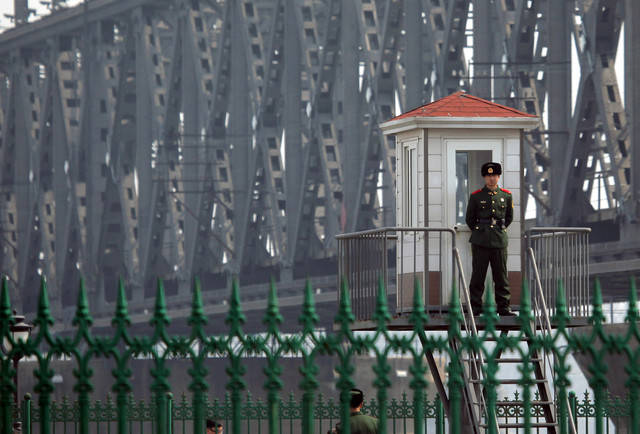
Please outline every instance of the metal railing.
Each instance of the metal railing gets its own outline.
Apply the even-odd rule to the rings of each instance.
[[[390,399],[386,408],[388,433],[410,433],[415,431],[414,404],[408,393],[404,392],[399,397]],[[262,399],[253,397],[249,392],[241,403],[241,425],[240,432],[244,434],[268,432],[268,404]],[[167,411],[171,413],[166,428],[166,434],[193,434],[193,407],[188,396],[184,394],[176,400],[169,395]],[[156,432],[155,420],[157,408],[153,400],[135,400],[130,397],[127,425],[129,434]],[[77,433],[79,426],[79,403],[64,397],[61,401],[52,403],[50,428],[52,433]],[[90,405],[90,434],[109,433],[117,432],[117,409],[113,399],[109,396],[103,401],[93,401]],[[325,433],[333,431],[340,418],[341,406],[339,400],[318,395],[314,402],[313,423],[313,433]],[[301,434],[302,408],[300,397],[292,393],[285,399],[280,399],[278,403],[279,434]],[[441,401],[436,397],[427,397],[423,403],[421,424],[425,433],[445,434],[445,416]],[[206,417],[223,426],[223,432],[231,432],[232,405],[228,393],[223,400],[216,399],[205,403]],[[40,431],[41,425],[39,408],[26,398],[21,404],[19,419],[22,423],[22,432],[34,433]],[[379,418],[380,408],[376,398],[366,400],[361,413]]]
[[[42,281],[33,331],[26,340],[17,340],[9,330],[14,321],[6,277],[0,288],[0,334],[4,344],[0,356],[0,433],[11,433],[13,424],[14,358],[35,358],[34,374],[37,407],[33,413],[39,417],[41,434],[53,434],[54,411],[53,394],[59,386],[53,382],[55,358],[66,357],[76,366],[72,381],[78,406],[73,410],[78,419],[74,433],[87,434],[91,432],[91,390],[94,379],[92,363],[97,360],[110,360],[116,365],[110,373],[113,382],[115,413],[108,411],[117,421],[113,433],[126,434],[133,408],[129,399],[131,392],[132,361],[139,356],[151,357],[152,394],[155,408],[162,409],[150,415],[154,429],[143,431],[170,434],[173,402],[169,396],[172,359],[181,359],[190,364],[189,375],[190,402],[193,431],[204,433],[204,419],[209,416],[206,404],[212,374],[217,388],[226,385],[230,398],[227,412],[228,432],[240,434],[244,428],[242,401],[246,388],[247,358],[260,357],[264,359],[265,432],[281,433],[282,359],[289,356],[298,358],[300,378],[300,432],[314,432],[315,407],[319,390],[319,356],[331,358],[336,377],[334,385],[340,396],[339,414],[343,427],[349,420],[350,389],[355,386],[354,369],[363,353],[371,354],[373,364],[370,373],[379,407],[380,423],[387,426],[390,395],[395,394],[390,362],[392,352],[410,359],[409,382],[415,411],[408,416],[416,426],[423,426],[428,354],[443,353],[449,361],[446,382],[449,433],[454,434],[466,433],[461,424],[465,381],[461,366],[461,353],[484,351],[485,357],[497,346],[507,351],[519,351],[521,359],[530,360],[536,348],[546,348],[556,359],[555,381],[559,406],[565,406],[569,386],[570,354],[582,352],[596,381],[591,381],[595,406],[593,418],[597,433],[604,432],[605,416],[603,409],[607,404],[607,369],[603,356],[621,354],[623,362],[613,375],[625,383],[630,396],[629,413],[634,434],[640,432],[640,365],[637,360],[640,318],[635,284],[631,284],[626,330],[605,330],[600,296],[595,297],[590,320],[592,330],[579,338],[568,338],[569,319],[563,297],[558,297],[554,334],[547,337],[520,329],[510,336],[500,334],[472,336],[459,332],[463,321],[457,308],[460,298],[453,290],[446,322],[447,333],[426,335],[425,326],[430,321],[420,297],[416,297],[407,333],[393,334],[388,325],[389,311],[385,297],[378,298],[376,330],[365,337],[352,331],[353,320],[347,291],[343,292],[334,319],[337,326],[331,333],[319,329],[320,320],[315,308],[313,286],[306,285],[298,333],[282,333],[276,286],[270,288],[267,308],[264,313],[264,332],[253,334],[243,331],[244,318],[238,282],[232,284],[224,330],[211,334],[206,331],[207,321],[198,280],[194,281],[193,301],[187,329],[177,333],[171,332],[162,282],[158,284],[155,308],[150,318],[152,333],[131,328],[124,285],[118,287],[117,306],[110,329],[94,329],[86,288],[81,284],[72,335],[56,332],[48,301],[46,282]],[[488,409],[499,418],[502,410],[494,399],[498,391],[497,373],[488,368],[484,373]],[[225,373],[208,371],[208,357],[225,358],[228,364]],[[533,406],[529,386],[523,386],[522,408]],[[484,319],[485,330],[495,330],[497,318],[488,314]],[[517,384],[530,384],[531,372],[523,369]],[[558,423],[564,428],[569,412],[559,410]],[[519,316],[528,318],[534,313],[525,302]],[[525,411],[522,415],[525,425],[537,416]],[[520,341],[530,339],[529,348],[521,348]],[[451,340],[458,341],[457,348],[450,347]],[[566,338],[566,345],[554,344]],[[101,371],[94,375],[110,375]],[[572,411],[574,418],[582,415]]]
[[[387,419],[387,433],[415,433],[414,404],[410,393],[404,392],[399,397],[390,399],[386,409]],[[60,401],[52,403],[51,433],[75,433],[79,431],[79,402],[65,397]],[[609,397],[603,403],[604,424],[608,432],[631,433],[623,428],[629,425],[632,407],[629,397]],[[117,408],[113,398],[107,396],[105,400],[90,402],[90,433],[117,433]],[[127,425],[130,434],[154,432],[156,407],[154,401],[130,399]],[[265,401],[247,394],[242,403],[242,433],[268,432],[267,405]],[[581,432],[594,432],[596,404],[588,390],[578,395],[572,391],[569,395],[574,423]],[[169,398],[171,415],[166,433],[193,434],[193,407],[188,396],[183,395],[177,399]],[[313,418],[313,432],[323,434],[332,430],[340,418],[340,401],[319,395],[315,403]],[[441,399],[426,397],[422,411],[423,419],[422,426],[424,434],[446,434],[448,427]],[[302,410],[301,399],[292,393],[288,398],[279,400],[280,434],[299,433]],[[29,399],[24,399],[19,410],[14,409],[14,413],[22,425],[22,433],[40,432],[40,409]],[[208,418],[221,424],[226,432],[231,432],[231,403],[228,394],[224,399],[205,402],[205,411]],[[522,421],[524,412],[520,394],[516,391],[509,399],[515,404],[509,407],[501,406],[496,409],[496,417],[503,423],[517,423]],[[362,413],[379,418],[380,408],[376,398],[366,400]],[[540,405],[534,405],[529,409],[533,422],[544,421],[543,410]]]
[[[413,305],[413,291],[416,278],[423,289],[423,299],[427,308],[439,308],[448,304],[449,300],[443,296],[442,290],[451,286],[445,275],[447,255],[443,254],[445,250],[451,252],[456,249],[454,229],[448,228],[432,228],[390,227],[345,234],[336,236],[338,243],[338,286],[342,278],[346,279],[350,292],[352,310],[357,320],[366,320],[371,319],[375,308],[379,282],[379,277],[383,279],[384,286],[388,289],[395,279],[396,295],[396,313],[411,312]],[[450,258],[451,269],[455,272],[456,264],[452,254]],[[446,234],[451,235],[450,244],[446,244]],[[432,262],[437,257],[438,264],[430,263],[430,257]]]
[[[552,339],[553,333],[551,319],[557,303],[558,285],[561,281],[564,286],[567,311],[570,316],[587,316],[589,312],[589,276],[588,272],[589,256],[589,228],[556,228],[543,227],[530,229],[526,235],[527,244],[526,251],[526,267],[529,286],[532,290],[532,306],[534,314],[534,330],[540,330],[544,339]],[[564,394],[560,398],[560,407],[568,416],[568,427],[571,433],[577,433],[568,395]],[[545,350],[543,357],[543,370],[553,376],[550,354]]]
[[[538,271],[538,278],[532,266],[527,267],[527,278],[530,288],[536,288],[538,279],[541,289],[540,295],[544,297],[547,304],[548,311],[552,316],[555,312],[556,298],[558,283],[562,280],[564,287],[568,314],[573,317],[585,317],[589,315],[590,294],[589,287],[589,240],[590,228],[567,227],[539,227],[530,229],[526,233],[527,254],[535,256],[535,262],[529,261],[529,265],[536,263]]]
[[[553,339],[553,329],[546,299],[540,277],[539,270],[537,266],[535,254],[532,247],[527,247],[528,262],[532,270],[532,276],[534,280],[533,290],[532,303],[534,323],[533,330],[540,330],[544,339]],[[568,396],[562,396],[561,399],[563,410],[567,414],[568,426],[571,434],[576,434],[576,422],[573,416],[573,411]],[[553,372],[550,372],[554,366],[551,361],[551,356],[548,351],[544,351],[542,359],[542,371],[547,375],[553,376]],[[553,416],[557,421],[557,413]]]

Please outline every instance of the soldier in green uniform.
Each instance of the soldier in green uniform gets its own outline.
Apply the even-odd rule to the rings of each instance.
[[[353,434],[378,434],[378,419],[360,413],[364,403],[364,395],[362,391],[358,389],[351,389],[350,416],[350,432]],[[337,423],[335,429],[335,433],[341,433],[340,423]]]
[[[507,270],[507,251],[508,239],[506,229],[511,223],[513,219],[513,201],[511,192],[498,187],[498,183],[502,170],[500,163],[490,162],[482,165],[481,172],[486,184],[483,188],[472,193],[469,199],[466,215],[466,222],[471,230],[472,256],[472,265],[473,269],[470,285],[470,295],[473,312],[475,316],[481,313],[485,279],[488,265],[491,264],[495,290],[495,297],[498,313],[503,316],[515,316],[510,307],[510,294]]]
[[[223,426],[220,424],[212,420],[208,419],[206,421],[206,434],[222,434],[223,432]]]

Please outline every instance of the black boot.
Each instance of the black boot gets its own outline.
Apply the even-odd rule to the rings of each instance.
[[[508,307],[498,309],[498,314],[501,316],[517,316],[517,314],[511,310],[509,306],[506,306]]]

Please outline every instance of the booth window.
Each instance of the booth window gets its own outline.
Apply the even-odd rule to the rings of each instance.
[[[456,154],[456,224],[465,224],[465,219],[466,209],[469,193],[469,180],[468,176],[469,172],[468,168],[469,164],[469,152],[462,152],[458,151]]]
[[[416,145],[414,144],[403,146],[403,214],[404,226],[409,227],[417,225],[417,178]]]
[[[465,224],[466,209],[471,191],[481,188],[485,184],[481,175],[481,167],[485,162],[492,161],[492,150],[480,150],[456,151],[456,171],[455,175],[456,189],[455,214],[456,218],[456,224]]]

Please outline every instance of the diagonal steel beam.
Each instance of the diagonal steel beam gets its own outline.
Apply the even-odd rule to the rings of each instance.
[[[363,110],[362,123],[364,127],[364,147],[361,151],[357,193],[358,203],[352,209],[352,231],[381,225],[378,198],[379,175],[386,172],[391,175],[391,182],[395,182],[395,150],[389,146],[389,141],[381,134],[378,125],[392,117],[395,99],[393,84],[396,65],[398,42],[401,30],[403,1],[398,0],[384,0],[384,16],[378,17],[374,9],[361,8],[363,12],[360,16],[360,23],[361,44],[368,46],[363,86],[361,106]],[[395,205],[385,203],[385,207],[395,209]],[[395,190],[392,185],[386,185],[385,188]]]
[[[574,38],[579,55],[582,77],[569,144],[568,157],[564,167],[564,179],[568,180],[563,197],[560,219],[570,219],[573,212],[570,206],[582,203],[587,211],[580,215],[584,219],[595,212],[590,203],[595,176],[604,176],[608,206],[619,209],[620,214],[630,218],[632,214],[630,183],[630,161],[628,151],[628,139],[624,132],[626,128],[626,115],[622,106],[614,68],[614,62],[621,23],[620,10],[616,10],[617,2],[603,1],[587,1],[577,10],[574,29]],[[597,161],[601,163],[601,175],[596,174]],[[610,176],[614,182],[609,181]]]

